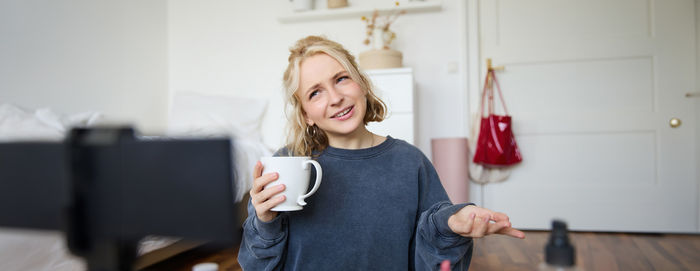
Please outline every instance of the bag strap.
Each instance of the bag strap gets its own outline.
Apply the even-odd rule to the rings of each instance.
[[[482,96],[480,110],[480,117],[483,118],[484,116],[484,108],[485,98],[487,94],[487,90],[489,90],[488,85],[491,74],[489,73],[492,71],[488,71],[485,79],[484,84],[482,91]],[[491,111],[491,108],[489,108],[489,111]]]
[[[481,108],[480,111],[482,119],[484,115],[484,108],[485,98],[488,92],[489,99],[488,110],[489,115],[493,113],[494,109],[493,88],[493,83],[495,83],[498,93],[506,115],[509,115],[502,93],[500,86],[493,70],[488,70],[487,74],[482,92]]]
[[[494,71],[492,69],[492,72],[491,70],[493,82],[495,83],[499,96],[501,100],[501,104],[503,105],[504,111],[506,115],[509,115],[504,98],[503,97],[502,92]],[[492,96],[491,97],[492,99]]]

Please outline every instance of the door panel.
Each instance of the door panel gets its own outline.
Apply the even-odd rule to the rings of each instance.
[[[556,0],[491,0],[478,2],[480,61],[491,57],[495,65],[505,65],[505,71],[497,73],[514,123],[513,128],[524,158],[506,182],[484,186],[484,206],[510,214],[514,226],[529,229],[548,229],[552,218],[565,218],[573,230],[617,231],[696,232],[698,218],[696,170],[698,163],[692,151],[696,143],[693,100],[685,98],[684,93],[694,89],[695,55],[694,2],[690,0],[667,1],[609,0],[560,1]],[[668,121],[673,117],[679,118],[684,122],[679,128],[671,128]]]
[[[655,146],[656,136],[650,132],[645,133],[620,133],[580,134],[576,133],[564,134],[554,134],[518,137],[518,142],[522,151],[531,154],[525,164],[517,169],[515,175],[524,181],[520,183],[524,186],[551,187],[560,187],[567,186],[580,188],[613,186],[621,188],[631,185],[644,185],[649,186],[657,183],[657,165],[654,159],[656,150]],[[600,146],[611,146],[606,149],[599,149]],[[625,158],[621,159],[621,153],[627,154]]]
[[[533,41],[540,40],[544,41],[561,40],[571,40],[600,42],[607,38],[621,38],[630,39],[647,38],[652,35],[652,11],[650,7],[652,0],[599,0],[577,1],[545,0],[530,0],[526,1],[508,0],[496,0],[498,7],[494,11],[499,23],[500,37],[504,43],[519,42],[525,40]]]
[[[570,111],[584,113],[607,111],[623,111],[654,112],[654,97],[653,62],[651,57],[636,57],[632,58],[603,59],[580,61],[567,61],[544,63],[510,64],[507,72],[500,73],[499,77],[505,95],[509,100],[517,101],[535,96],[546,106],[532,108],[529,104],[517,103],[508,104],[513,115],[520,113],[553,114],[564,111]],[[530,82],[538,82],[536,85]]]

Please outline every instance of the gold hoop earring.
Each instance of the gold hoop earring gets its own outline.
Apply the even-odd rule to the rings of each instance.
[[[315,126],[307,126],[306,129],[306,134],[311,137],[312,137],[312,138],[316,136],[316,129],[315,127],[317,126],[313,125]]]

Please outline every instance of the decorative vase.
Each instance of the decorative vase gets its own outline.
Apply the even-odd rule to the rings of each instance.
[[[362,69],[376,69],[397,68],[402,67],[402,53],[396,50],[388,49],[374,49],[360,53],[359,58],[360,65]]]
[[[296,12],[306,11],[313,10],[313,8],[314,0],[289,0],[292,2],[293,10]]]
[[[373,49],[378,50],[384,49],[385,44],[385,40],[384,37],[385,33],[383,30],[375,28],[373,32],[372,33],[372,44]]]
[[[363,69],[376,69],[397,68],[402,67],[402,53],[396,50],[391,49],[389,45],[395,37],[393,32],[388,30],[386,32],[382,27],[377,27],[372,30],[371,37],[372,50],[367,51],[360,53],[359,57],[360,65]]]
[[[347,7],[348,5],[348,4],[347,0],[328,0],[327,2],[327,6],[329,9]]]

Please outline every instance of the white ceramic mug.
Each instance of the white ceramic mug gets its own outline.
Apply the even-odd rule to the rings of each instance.
[[[309,157],[299,156],[294,156],[290,157],[264,157],[260,159],[263,166],[263,174],[277,172],[279,176],[277,180],[265,186],[265,188],[281,184],[285,184],[285,190],[277,195],[283,195],[286,197],[285,201],[271,209],[273,211],[294,211],[301,210],[306,204],[305,199],[315,193],[320,185],[322,177],[322,170],[320,164]],[[313,188],[306,194],[309,184],[311,171],[309,165],[314,165],[316,172],[316,178]]]

